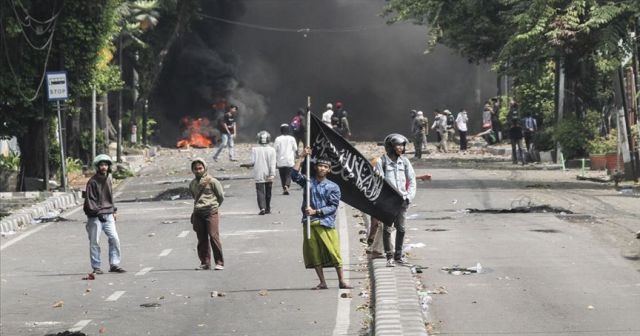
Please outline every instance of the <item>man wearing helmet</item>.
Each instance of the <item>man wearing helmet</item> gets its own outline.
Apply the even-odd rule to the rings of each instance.
[[[112,158],[105,154],[99,154],[93,161],[93,165],[96,170],[96,174],[87,182],[86,189],[86,196],[84,202],[83,210],[88,218],[86,228],[90,244],[90,261],[94,274],[103,274],[101,268],[101,260],[99,240],[101,231],[104,231],[108,238],[109,252],[110,272],[121,273],[127,272],[120,266],[121,256],[120,243],[115,223],[117,209],[114,205],[112,191],[112,181],[111,174]]]
[[[407,263],[402,254],[405,231],[405,214],[409,204],[414,199],[416,191],[416,180],[415,173],[411,164],[408,159],[404,156],[407,140],[402,134],[392,133],[385,138],[384,143],[386,153],[381,157],[376,166],[376,171],[384,177],[386,181],[400,193],[404,200],[401,210],[397,217],[390,223],[384,223],[383,242],[388,267],[394,267],[396,262],[402,264]],[[394,226],[396,230],[395,251],[392,250],[391,239],[391,233]]]
[[[251,152],[250,163],[242,166],[249,167],[253,167],[253,172],[255,181],[257,196],[257,201],[259,209],[259,215],[269,214],[271,210],[270,204],[271,200],[273,180],[275,176],[276,166],[276,150],[268,144],[272,141],[269,132],[262,130],[257,135],[257,146],[253,147]]]

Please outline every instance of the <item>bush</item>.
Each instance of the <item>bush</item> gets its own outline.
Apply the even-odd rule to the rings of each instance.
[[[12,172],[16,172],[20,170],[21,160],[20,156],[14,153],[12,153],[7,156],[0,156],[0,170],[5,171]]]
[[[617,129],[604,136],[597,136],[593,139],[589,141],[587,147],[590,154],[602,154],[613,153],[617,152],[618,141],[617,136]]]

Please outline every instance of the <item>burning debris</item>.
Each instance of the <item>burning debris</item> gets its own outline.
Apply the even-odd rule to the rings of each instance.
[[[206,148],[212,147],[215,139],[216,131],[207,118],[201,118],[193,119],[189,117],[183,117],[181,120],[181,126],[184,130],[182,134],[182,139],[176,142],[176,146],[179,148],[187,148],[191,147]]]

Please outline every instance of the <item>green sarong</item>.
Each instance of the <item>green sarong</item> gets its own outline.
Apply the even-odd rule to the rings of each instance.
[[[310,239],[307,239],[307,224],[303,223],[304,230],[303,243],[303,257],[306,268],[314,268],[318,266],[327,267],[338,267],[342,266],[342,260],[340,254],[340,246],[339,237],[336,229],[323,227],[318,220],[311,222],[311,232]]]

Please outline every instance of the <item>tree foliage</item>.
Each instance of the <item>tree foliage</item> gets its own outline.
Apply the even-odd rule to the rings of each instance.
[[[560,65],[566,76],[565,114],[572,116],[577,129],[591,126],[587,120],[588,110],[601,111],[606,104],[610,104],[614,84],[614,72],[631,52],[632,41],[628,33],[635,20],[640,14],[640,0],[482,0],[389,0],[384,11],[390,22],[407,21],[427,25],[429,29],[429,46],[440,43],[456,50],[471,61],[488,61],[501,74],[506,74],[513,78],[515,97],[520,103],[521,110],[547,117],[553,97],[553,82],[555,77],[548,67],[551,63]],[[581,153],[583,148],[577,148],[571,140],[575,153]]]

